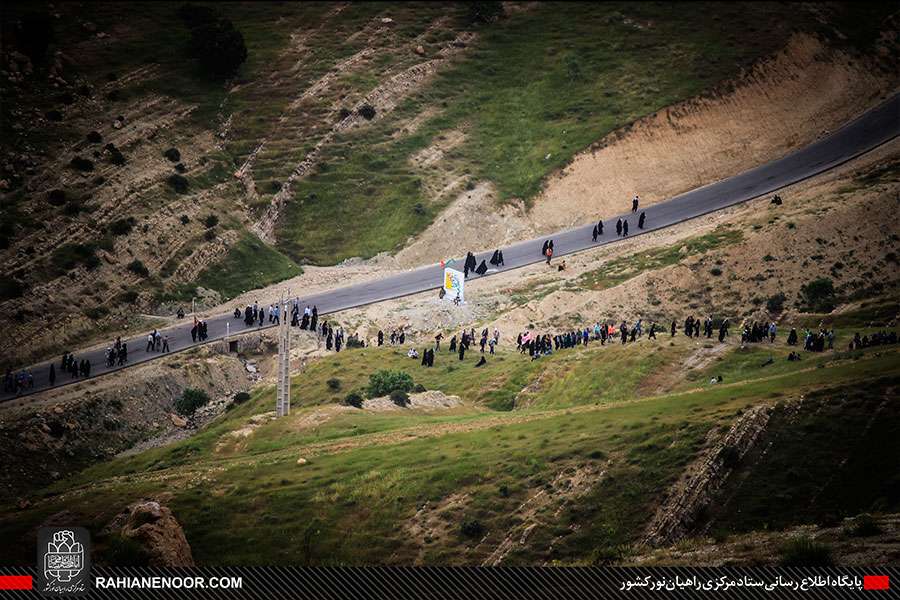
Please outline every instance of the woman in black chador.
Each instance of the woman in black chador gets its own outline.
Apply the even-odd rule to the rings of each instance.
[[[488,269],[485,261],[483,259],[482,261],[475,270],[475,271],[478,275],[482,276],[486,273]]]

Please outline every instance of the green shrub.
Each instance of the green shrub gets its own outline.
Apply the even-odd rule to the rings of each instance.
[[[242,404],[251,399],[251,395],[247,392],[242,391],[236,393],[233,398],[233,402],[236,404]]]
[[[426,390],[425,386],[421,384],[416,384],[413,389],[414,392],[419,393],[425,392]]]
[[[48,192],[47,199],[48,203],[54,206],[61,206],[65,204],[67,199],[65,191],[60,189],[53,189]]]
[[[341,381],[336,378],[329,378],[326,383],[329,389],[336,391],[340,390],[341,386]]]
[[[167,184],[175,191],[180,194],[183,194],[187,192],[189,187],[187,178],[180,174],[174,173],[169,176],[166,180]]]
[[[467,519],[462,521],[460,527],[460,531],[463,536],[474,538],[478,538],[482,536],[485,530],[483,525],[476,519]]]
[[[825,567],[834,565],[830,547],[806,537],[795,537],[784,543],[779,549],[780,558],[779,562],[780,566],[797,567]]]
[[[710,269],[710,273],[714,276],[718,276],[722,275],[722,270],[718,267],[712,267],[714,268]]]
[[[179,150],[173,147],[174,148],[170,148],[163,152],[163,156],[171,162],[176,163],[180,162],[181,156]]]
[[[139,296],[138,292],[134,290],[128,290],[118,295],[121,302],[132,304],[137,300]]]
[[[109,225],[109,230],[112,235],[117,236],[126,235],[131,232],[136,222],[135,217],[127,217],[129,218],[116,220]]]
[[[95,306],[84,310],[84,314],[89,318],[93,320],[97,320],[109,314],[109,310],[104,306]]]
[[[183,226],[184,225],[188,224],[190,222],[190,218],[186,215],[181,215],[180,220]]]
[[[769,312],[774,314],[782,312],[786,298],[784,293],[780,292],[769,297],[766,302],[766,307]]]
[[[827,278],[818,278],[802,286],[800,292],[800,298],[803,305],[802,309],[807,312],[828,313],[832,311],[837,305],[837,301],[836,292],[832,280]]]
[[[369,397],[371,398],[388,395],[394,391],[399,391],[408,392],[413,389],[414,383],[412,377],[408,374],[402,371],[380,370],[370,376],[367,391]]]
[[[149,271],[142,261],[136,259],[127,265],[127,269],[132,272],[143,277],[149,276]]]
[[[187,49],[188,55],[197,61],[203,71],[211,78],[220,80],[228,78],[235,74],[242,63],[246,61],[248,54],[243,35],[236,29],[231,21],[218,15],[213,10],[191,5],[186,5],[178,13],[190,31],[190,38]]]
[[[210,229],[214,227],[219,223],[219,219],[216,215],[210,214],[203,221],[206,228]]]
[[[367,120],[371,120],[376,116],[376,111],[374,107],[369,104],[365,104],[358,109],[358,113]]]
[[[75,169],[81,171],[93,171],[94,167],[94,163],[90,160],[79,156],[74,156],[70,162],[70,166]]]
[[[89,269],[96,269],[100,264],[100,260],[96,253],[96,246],[92,244],[66,244],[57,248],[51,256],[51,260],[55,268],[55,273],[62,274],[75,268],[80,264]]]
[[[847,530],[848,534],[855,537],[867,537],[881,534],[882,530],[874,519],[870,514],[861,514],[852,520]]]
[[[409,397],[407,392],[399,390],[395,390],[390,393],[390,398],[393,403],[400,407],[406,407],[409,403]]]
[[[175,402],[175,410],[180,414],[186,416],[191,415],[200,407],[208,403],[210,399],[208,395],[205,391],[191,388],[186,388],[183,393]]]
[[[344,402],[345,405],[352,406],[356,408],[362,408],[363,398],[361,394],[357,392],[351,392],[345,397]]]

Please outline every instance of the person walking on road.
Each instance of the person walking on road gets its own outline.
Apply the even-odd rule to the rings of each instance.
[[[627,219],[626,221],[625,219],[623,222],[623,237],[627,237],[629,228]]]
[[[49,383],[51,387],[55,385],[56,377],[55,366],[52,362],[50,366],[49,379]]]
[[[170,352],[169,341],[168,335],[167,335],[163,337],[163,339],[162,352],[166,353]]]
[[[623,224],[622,219],[618,219],[616,225],[616,230],[617,236],[621,236]]]
[[[639,215],[638,225],[639,229],[643,229],[644,227],[646,216],[645,217],[645,212],[641,212],[640,217]]]
[[[632,200],[632,213],[633,213],[637,212],[639,204],[639,196],[635,195]]]
[[[155,331],[152,333],[148,334],[147,341],[147,346],[145,351],[148,352],[152,351],[152,350],[154,346],[155,339],[154,335]]]

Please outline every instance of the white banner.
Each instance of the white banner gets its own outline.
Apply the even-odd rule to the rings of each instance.
[[[464,273],[448,267],[444,269],[443,288],[446,293],[445,300],[455,301],[458,299],[459,304],[464,302],[464,281],[465,283]]]

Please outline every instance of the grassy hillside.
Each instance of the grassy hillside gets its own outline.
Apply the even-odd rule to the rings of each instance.
[[[279,226],[279,243],[294,259],[329,264],[356,255],[368,256],[397,248],[410,236],[427,226],[449,198],[429,198],[424,189],[428,175],[410,164],[410,158],[452,131],[463,131],[467,140],[442,158],[440,169],[472,181],[489,180],[497,186],[501,200],[520,198],[528,201],[539,191],[544,177],[567,163],[572,156],[611,131],[667,105],[699,93],[734,75],[753,61],[778,49],[793,29],[813,26],[809,14],[786,6],[767,3],[693,4],[689,7],[644,3],[569,3],[564,11],[551,4],[539,5],[477,30],[480,37],[457,64],[438,73],[432,84],[400,105],[391,115],[368,128],[339,136],[325,151],[315,173],[294,188],[294,198]],[[412,118],[433,113],[414,133],[395,139],[393,134]]]
[[[272,410],[275,390],[263,388],[191,439],[96,466],[38,493],[33,506],[0,517],[0,534],[24,544],[4,546],[3,561],[9,563],[31,560],[29,529],[63,507],[97,534],[100,556],[115,561],[114,542],[98,532],[127,503],[140,497],[162,495],[184,527],[194,555],[201,564],[407,564],[411,562],[479,564],[495,556],[505,537],[529,528],[528,543],[503,556],[504,564],[608,562],[623,559],[668,487],[703,448],[710,431],[724,432],[745,408],[760,404],[776,405],[770,437],[785,450],[777,457],[748,462],[738,473],[731,502],[747,508],[735,524],[723,517],[719,525],[730,531],[763,526],[782,527],[836,511],[898,510],[890,478],[868,487],[864,478],[823,480],[815,473],[847,455],[848,468],[890,442],[892,424],[872,422],[866,415],[891,410],[900,362],[897,347],[882,347],[798,363],[779,362],[776,372],[763,367],[717,386],[695,384],[682,391],[654,395],[652,383],[668,381],[669,374],[702,346],[682,338],[564,351],[537,362],[505,350],[481,369],[474,368],[474,355],[461,363],[450,353],[440,353],[435,368],[426,370],[393,348],[351,350],[319,360],[294,379],[295,408],[289,418],[258,423],[244,436],[230,433],[248,427],[253,416]],[[451,410],[374,412],[336,406],[344,395],[365,385],[369,375],[379,368],[405,368],[424,387],[462,396],[464,404]],[[795,470],[815,485],[816,512],[793,508],[772,512],[771,495],[743,492],[756,481],[773,487]],[[866,439],[848,436],[846,445],[823,444],[843,422],[849,407]],[[797,421],[790,413],[808,402],[822,405]],[[744,354],[732,349],[722,365]]]

